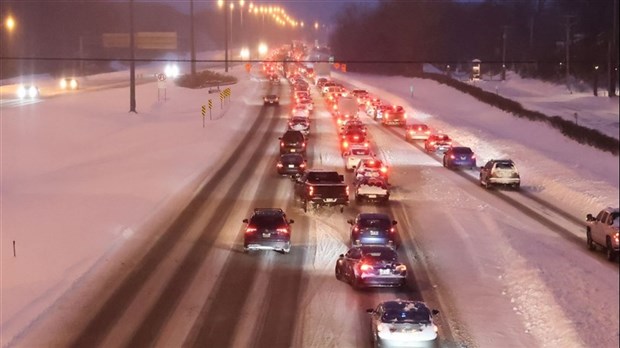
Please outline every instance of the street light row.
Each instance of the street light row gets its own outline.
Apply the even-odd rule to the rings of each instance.
[[[271,15],[272,19],[278,24],[284,26],[289,25],[294,28],[299,27],[303,28],[305,25],[303,21],[299,21],[287,14],[284,8],[279,6],[273,5],[254,5],[254,3],[250,2],[248,8],[248,13],[256,15]],[[238,2],[239,6],[242,12],[245,5],[245,0],[239,0]],[[226,1],[222,0],[218,0],[217,4],[219,8],[224,7]],[[231,11],[235,9],[235,3],[236,2],[232,1],[228,4]],[[315,29],[318,25],[315,21]]]

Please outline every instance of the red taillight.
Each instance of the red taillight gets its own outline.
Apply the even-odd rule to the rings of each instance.
[[[278,233],[283,234],[289,234],[289,230],[286,228],[278,228],[277,231]]]
[[[367,271],[372,270],[372,266],[368,264],[364,264],[360,265],[360,270],[363,271]]]
[[[435,145],[436,142],[435,141],[431,141],[430,144],[431,145]]]
[[[304,141],[302,144],[302,147],[305,147],[306,145],[306,144]]]
[[[471,159],[475,159],[476,158],[475,154],[472,154],[471,157]]]
[[[348,197],[350,193],[349,188],[347,185],[345,190],[346,192],[346,194]]]
[[[346,142],[343,142],[343,146],[344,148],[348,148],[348,144],[349,146],[348,142],[344,141]]]
[[[373,161],[372,159],[370,162],[369,160],[369,165],[374,165],[375,163],[374,159]]]
[[[301,168],[305,168],[306,164],[304,163],[303,163],[298,166]]]
[[[277,163],[277,167],[280,168],[284,167],[283,166],[283,164],[281,163]]]
[[[246,235],[247,234],[253,233],[257,231],[257,228],[248,226],[245,231]]]
[[[365,148],[366,147],[369,147],[369,143],[364,143]]]
[[[432,133],[429,131],[424,132],[427,134],[428,134]]]
[[[314,187],[310,186],[308,189],[308,192],[309,196],[313,196],[314,192]]]
[[[382,173],[387,173],[387,167],[381,167],[380,170]]]
[[[354,227],[354,232],[359,232],[359,227],[357,226]]]
[[[455,159],[455,156],[454,155],[450,155],[450,157],[451,159]]]
[[[285,145],[284,141],[283,143],[282,141],[280,144],[281,147],[284,147]]]
[[[354,136],[354,140],[359,140],[359,136]]]
[[[395,232],[395,228],[393,227],[390,228],[390,233],[394,233]]]
[[[407,118],[407,114],[405,112],[404,116],[405,120]]]

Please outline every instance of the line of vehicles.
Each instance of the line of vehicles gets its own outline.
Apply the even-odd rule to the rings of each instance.
[[[476,156],[471,147],[457,146],[447,134],[435,131],[424,123],[407,123],[408,115],[403,107],[389,104],[361,89],[349,90],[340,84],[325,77],[314,78],[316,89],[321,95],[336,124],[339,144],[345,170],[353,173],[353,192],[356,203],[369,202],[388,203],[390,198],[389,167],[372,151],[368,130],[361,117],[365,115],[385,126],[403,126],[405,141],[418,143],[428,154],[439,154],[444,167],[451,169],[465,168],[479,171],[479,184],[486,189],[502,186],[519,190],[521,182],[519,171],[512,159],[491,159],[483,167],[477,167]],[[294,70],[289,66],[282,74],[289,80],[293,93],[293,106],[286,133],[280,138],[281,154],[278,163],[278,174],[294,177],[295,197],[301,202],[304,213],[317,206],[338,206],[342,212],[349,203],[349,187],[344,181],[344,176],[334,171],[307,168],[306,143],[310,133],[310,115],[314,109],[309,84],[303,76],[304,69]],[[372,287],[401,287],[407,284],[407,267],[399,258],[396,250],[401,245],[396,222],[386,214],[361,212],[354,219],[346,220],[350,226],[348,251],[337,258],[334,270],[335,278],[357,289]],[[378,304],[376,308],[366,309],[370,316],[371,336],[375,346],[430,346],[438,341],[438,329],[433,319],[439,312],[428,307],[424,302],[396,299]],[[606,250],[608,259],[615,260],[619,252],[619,212],[617,208],[606,208],[595,217],[588,213],[587,242],[589,248],[601,247]],[[278,223],[265,229],[255,224],[252,219],[245,220],[248,224],[246,231],[260,230],[262,238],[273,239],[274,247],[265,247],[288,253],[290,249],[290,227],[292,223],[280,209],[273,209],[268,213],[276,216]],[[280,77],[276,79],[273,72],[268,78],[273,83],[279,83]],[[267,215],[266,210],[255,211],[253,215]],[[289,140],[288,132],[297,132]],[[289,236],[288,240],[279,240],[280,236]],[[303,104],[312,104],[311,108]]]
[[[292,90],[292,106],[285,133],[279,138],[280,156],[277,162],[277,174],[293,178],[295,199],[299,201],[304,212],[320,206],[339,207],[342,213],[349,204],[349,197],[351,193],[343,175],[335,171],[307,167],[307,143],[310,136],[311,115],[314,109],[306,76],[311,69],[280,69],[268,65],[263,70],[271,84],[280,84],[279,71],[288,79]],[[407,266],[400,261],[396,250],[401,244],[395,221],[386,214],[362,212],[346,222],[350,225],[349,250],[337,258],[334,271],[336,279],[347,283],[356,289],[372,287],[402,287],[407,285]],[[359,117],[359,107],[356,95],[349,95],[344,87],[329,81],[327,87],[320,86],[320,77],[317,86],[336,122],[339,143],[344,162],[345,170],[353,173],[355,202],[361,203],[366,201],[384,203],[389,201],[388,167],[372,152],[366,127]],[[412,343],[429,346],[438,339],[438,329],[432,319],[439,311],[429,309],[425,302],[399,299],[379,303],[376,308],[366,310],[370,314],[371,337],[377,346],[407,346]],[[243,221],[246,225],[244,243],[244,251],[269,249],[287,253],[291,250],[290,239],[292,220],[287,218],[285,212],[278,208],[255,209],[250,218]],[[263,98],[266,106],[279,104],[279,96],[270,95]]]

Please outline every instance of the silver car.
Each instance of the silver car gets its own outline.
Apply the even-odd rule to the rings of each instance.
[[[374,309],[366,309],[371,316],[371,334],[375,347],[436,347],[438,338],[438,329],[433,320],[433,316],[440,314],[437,309],[430,310],[425,303],[420,301],[402,300],[398,299],[381,303]]]

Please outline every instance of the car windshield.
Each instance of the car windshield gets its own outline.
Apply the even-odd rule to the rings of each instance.
[[[430,323],[430,313],[427,308],[415,309],[410,309],[404,308],[399,310],[397,309],[392,309],[385,311],[382,316],[381,321],[385,323],[407,323],[426,324]]]
[[[358,224],[360,228],[369,228],[388,229],[392,226],[389,220],[384,218],[361,218]]]

